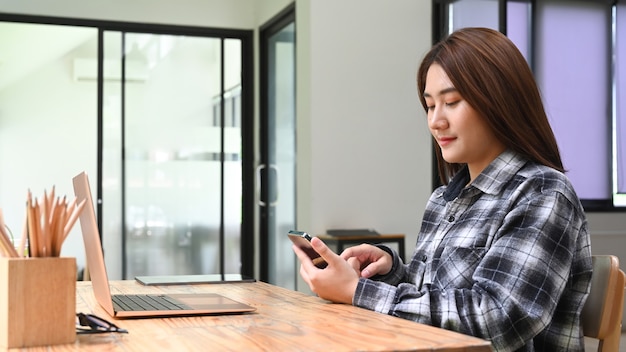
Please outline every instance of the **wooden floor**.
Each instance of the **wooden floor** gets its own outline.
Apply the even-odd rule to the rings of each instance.
[[[586,352],[597,351],[597,340],[585,338],[585,350]],[[626,352],[626,332],[622,332],[622,335],[620,341],[620,345],[619,352]]]

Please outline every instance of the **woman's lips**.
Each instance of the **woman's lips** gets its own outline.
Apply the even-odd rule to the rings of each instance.
[[[437,139],[440,146],[443,147],[448,145],[453,142],[456,138],[454,137],[438,137],[438,139]]]

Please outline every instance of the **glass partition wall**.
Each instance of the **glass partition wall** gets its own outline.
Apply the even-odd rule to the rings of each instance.
[[[28,190],[38,199],[54,187],[56,196],[73,198],[72,177],[82,171],[88,172],[93,188],[97,180],[97,87],[94,81],[76,74],[75,61],[86,57],[97,58],[97,47],[94,43],[98,35],[98,29],[85,27],[15,22],[4,22],[0,20],[0,202],[6,224],[10,227],[17,244],[21,238],[25,219],[25,204]],[[76,258],[79,271],[85,266],[84,246],[79,226],[75,225],[62,246],[62,255]]]
[[[36,165],[44,162],[54,165],[52,173],[32,172],[22,190],[35,186],[37,191],[61,183],[63,193],[72,196],[71,177],[84,169],[90,175],[109,276],[115,279],[146,275],[242,273],[252,275],[252,258],[243,258],[242,253],[252,253],[253,235],[251,229],[253,194],[243,195],[244,183],[253,181],[253,173],[241,171],[251,168],[251,152],[246,153],[242,135],[251,135],[251,61],[243,57],[251,54],[251,31],[214,31],[195,28],[162,27],[128,31],[122,24],[94,23],[92,28],[83,26],[10,23],[15,41],[25,34],[44,37],[58,27],[64,30],[63,35],[48,41],[47,48],[53,50],[31,75],[0,90],[0,102],[14,101],[1,112],[0,125],[16,126],[2,129],[15,138],[3,138],[0,148],[6,155],[10,149],[23,149],[31,138],[46,145],[33,148],[44,152],[26,155]],[[38,104],[27,104],[27,96],[38,102],[50,102],[49,114],[32,114]],[[14,197],[9,189],[14,180],[3,178],[0,182],[0,196]],[[82,257],[82,239],[78,233],[71,240],[75,257]],[[25,46],[20,54],[25,61],[32,57],[37,46]],[[50,87],[39,97],[36,89],[21,89],[24,85]],[[16,160],[3,159],[0,163],[3,175]],[[44,143],[43,136],[55,137],[65,143]],[[12,222],[20,222],[18,214],[10,213]],[[0,46],[9,38],[0,36]],[[59,73],[59,77],[50,75],[47,71]],[[60,77],[66,70],[70,78]]]
[[[216,273],[240,273],[242,175],[241,154],[241,40],[104,31],[105,60],[104,77],[120,77],[104,81],[103,122],[103,198],[108,200],[103,207],[104,214],[111,214],[103,225],[106,231],[120,231],[123,236],[118,236],[125,260],[121,269],[125,277],[145,275]],[[124,209],[117,212],[107,210]]]

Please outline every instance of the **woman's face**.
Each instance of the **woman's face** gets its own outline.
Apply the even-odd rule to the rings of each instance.
[[[428,125],[431,133],[441,148],[443,159],[449,163],[466,163],[469,168],[471,181],[501,153],[505,150],[504,144],[499,141],[486,121],[478,112],[467,103],[452,84],[449,78],[440,65],[432,64],[427,73],[425,89],[423,94],[427,107]]]

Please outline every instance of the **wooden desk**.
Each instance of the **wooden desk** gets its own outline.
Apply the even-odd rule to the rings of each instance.
[[[403,261],[405,260],[405,234],[391,234],[369,235],[365,235],[361,236],[357,235],[343,236],[333,236],[324,234],[317,236],[325,242],[332,245],[336,245],[338,254],[342,252],[346,246],[352,245],[356,245],[364,243],[374,244],[385,243],[397,243],[399,253],[398,253]]]
[[[490,343],[484,340],[347,305],[330,303],[317,297],[260,282],[250,283],[212,284],[181,286],[143,286],[131,280],[111,282],[112,293],[170,293],[215,292],[258,308],[254,313],[236,315],[112,320],[96,302],[89,282],[77,282],[77,312],[92,313],[115,322],[119,326],[128,330],[128,334],[110,334],[78,335],[75,344],[54,346],[38,349],[42,351],[73,351],[77,350],[102,351],[219,351],[227,350],[244,351],[321,351],[366,350],[459,351],[490,351]]]

